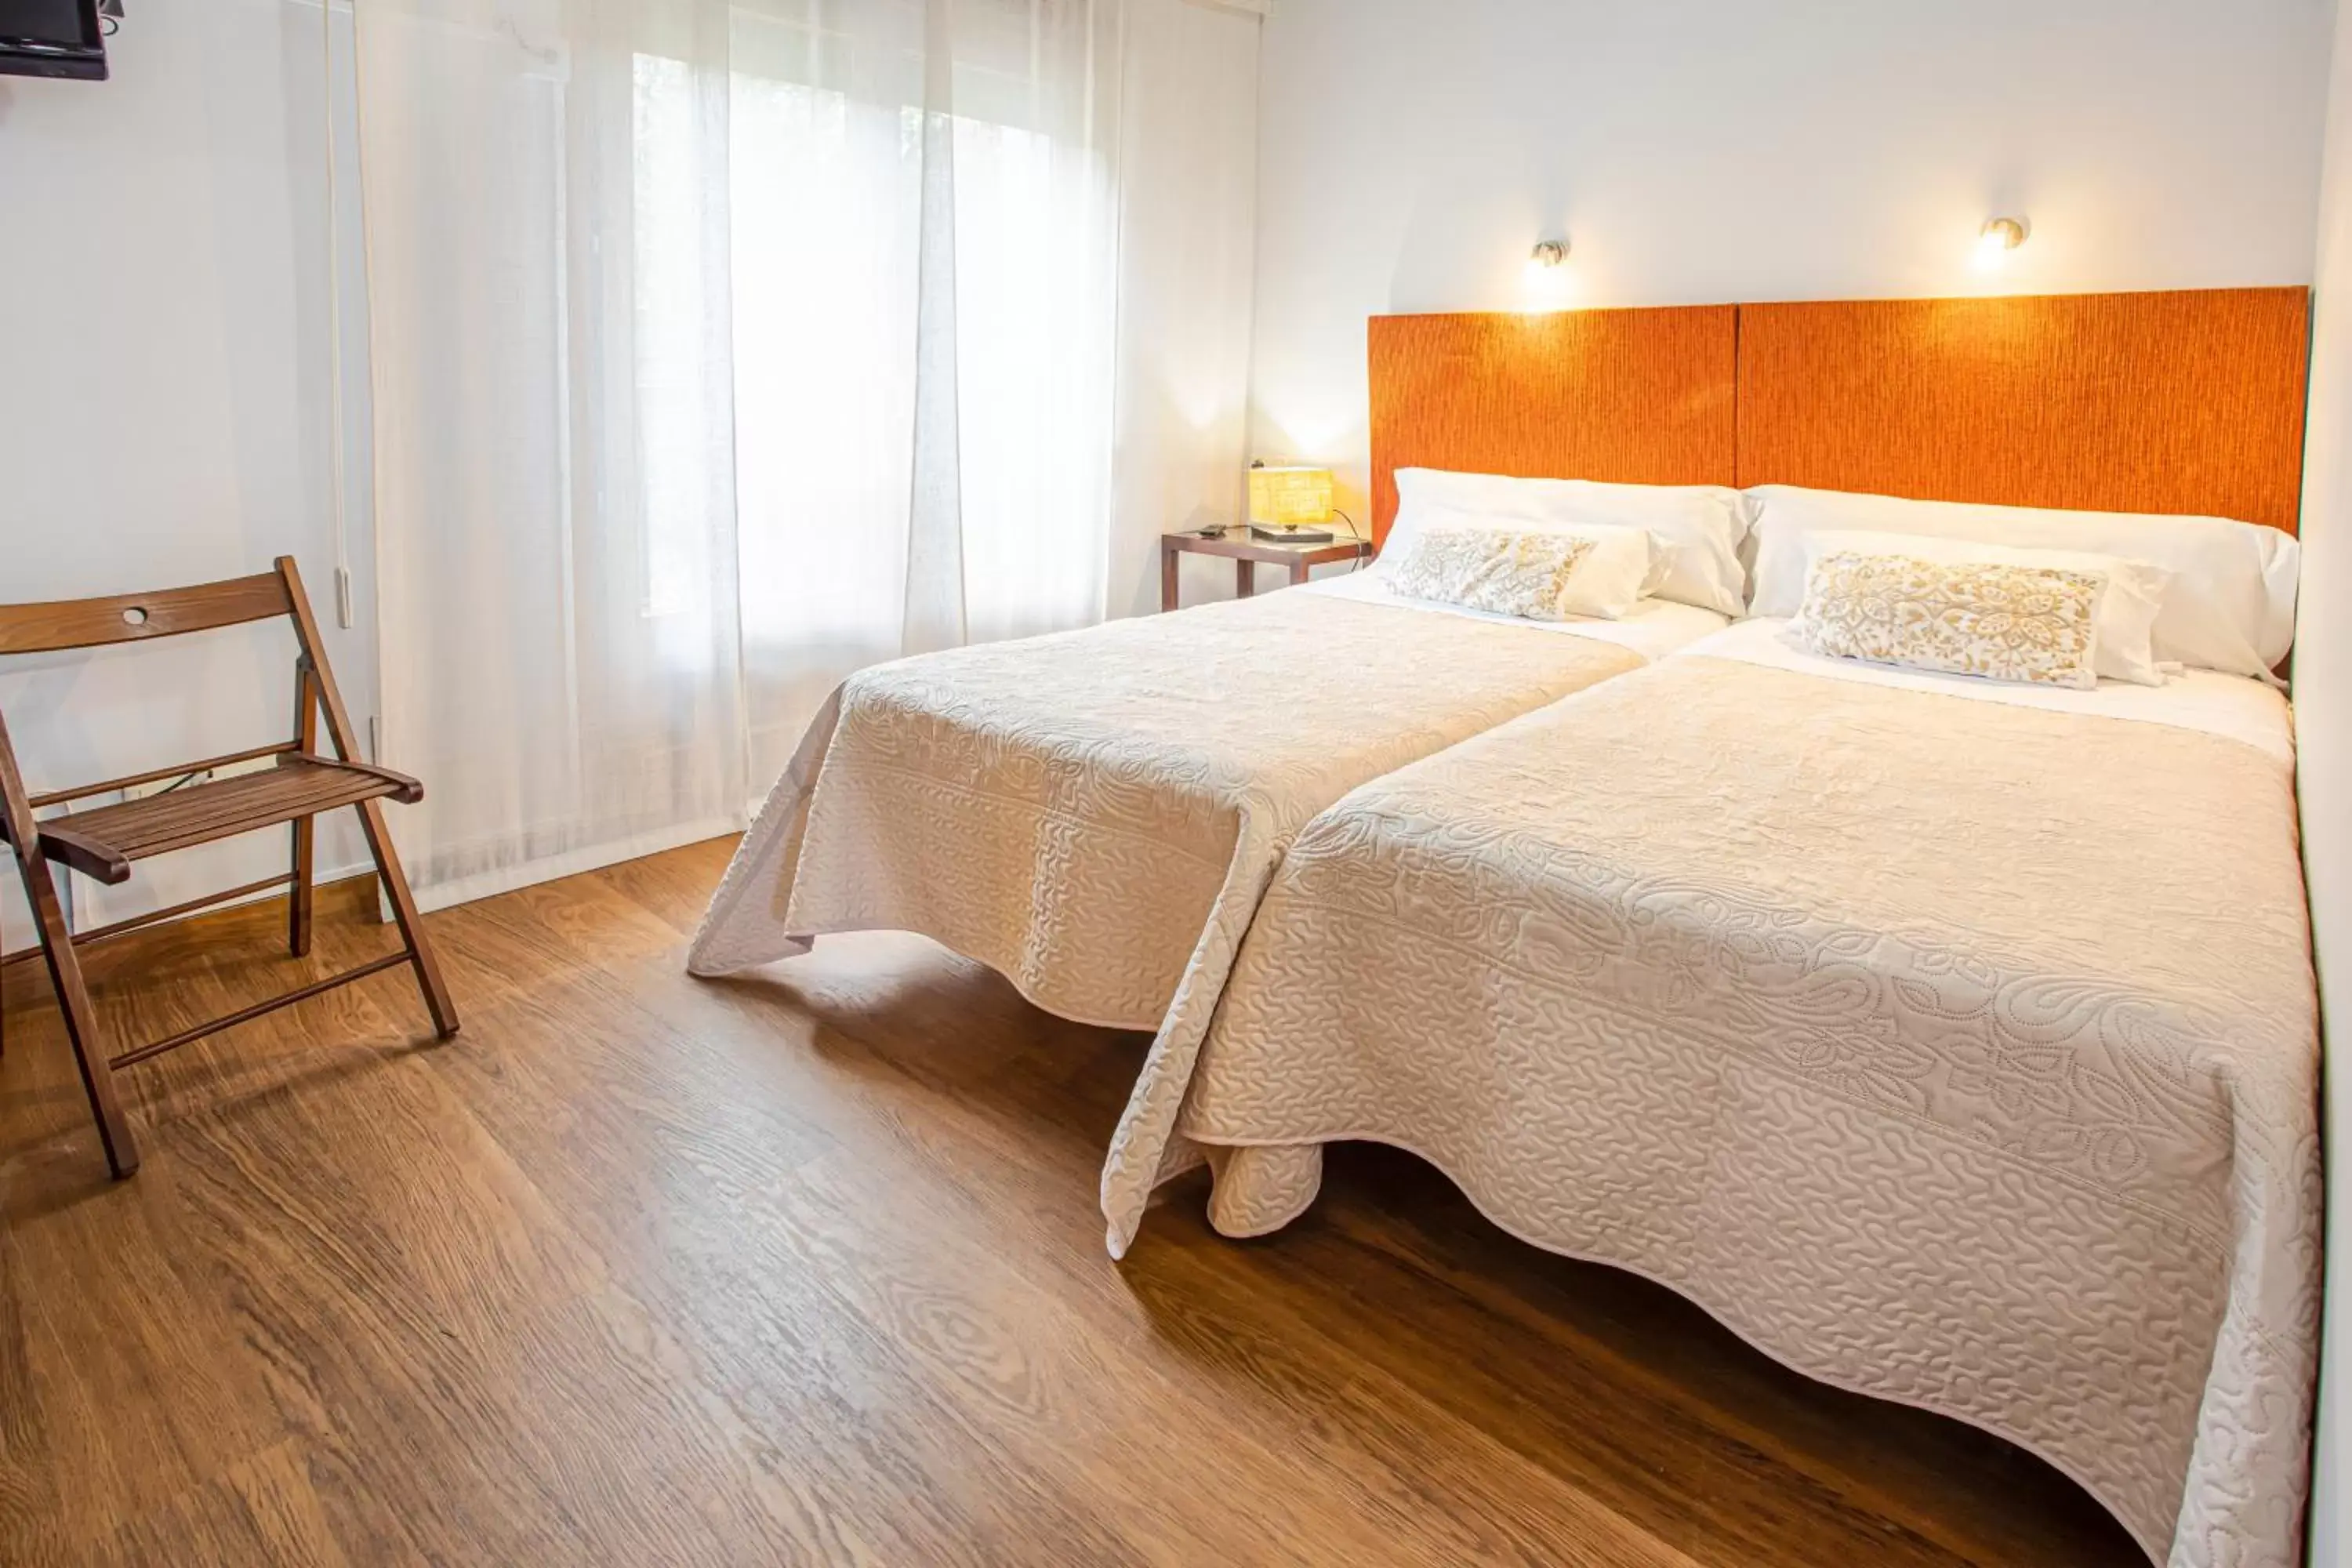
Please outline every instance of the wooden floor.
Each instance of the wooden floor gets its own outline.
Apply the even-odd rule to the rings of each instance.
[[[682,974],[682,947],[730,846],[720,841],[432,917],[466,1032],[440,1047],[399,971],[137,1068],[126,1082],[147,1161],[133,1181],[110,1184],[35,967],[9,971],[0,1100],[0,1563],[1349,1563],[2126,1564],[2142,1560],[2091,1500],[2034,1460],[1961,1426],[1809,1385],[1656,1287],[1512,1243],[1415,1161],[1377,1151],[1342,1152],[1317,1211],[1276,1238],[1234,1245],[1208,1232],[1197,1186],[1179,1186],[1123,1266],[1104,1256],[1097,1168],[1143,1042],[1044,1017],[992,974],[911,937],[843,937],[751,979],[703,984]],[[100,1012],[144,1038],[393,944],[345,899],[325,910],[313,960],[277,957],[277,904],[136,938],[94,955]]]

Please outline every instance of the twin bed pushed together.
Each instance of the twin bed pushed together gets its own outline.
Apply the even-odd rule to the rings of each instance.
[[[1969,1420],[2043,1455],[2096,1495],[2159,1563],[2283,1565],[2298,1560],[2316,1352],[2321,1210],[2315,1011],[2294,811],[2292,722],[2273,674],[2292,643],[2305,300],[2288,291],[1738,309],[1732,365],[1673,376],[1692,345],[1561,363],[1545,327],[1489,318],[1403,318],[1373,327],[1377,504],[1399,521],[1372,585],[1271,599],[862,676],[817,730],[730,873],[695,952],[698,967],[759,962],[814,930],[903,924],[991,963],[1051,1010],[1157,1032],[1103,1175],[1114,1252],[1131,1242],[1158,1184],[1207,1159],[1213,1224],[1236,1236],[1278,1230],[1312,1202],[1328,1142],[1381,1140],[1432,1160],[1499,1224],[1536,1245],[1639,1270],[1684,1292],[1766,1352],[1822,1380]],[[1728,468],[1753,582],[1737,626],[1643,644],[1631,613],[1602,637],[1381,603],[1402,589],[1487,605],[1550,602],[1648,508],[1704,499],[1417,474],[1412,467],[1692,479],[1717,476],[1550,447],[1594,420],[1704,448],[1718,371],[1737,405]],[[1323,649],[1335,683],[1285,674],[1307,644]],[[1624,319],[1683,312],[1599,312],[1580,328],[1588,352]],[[1668,593],[1677,558],[1662,540],[1641,586]],[[1199,679],[1253,719],[1205,710]]]
[[[1000,971],[1041,1007],[1087,1023],[1156,1030],[1190,979],[1204,1010],[1283,845],[1313,815],[1360,783],[1721,628],[1726,614],[1658,601],[1619,621],[1539,627],[1411,605],[1378,574],[1016,643],[970,647],[869,669],[846,682],[811,731],[726,878],[692,954],[696,973],[719,973],[803,950],[813,934],[870,929],[919,931]],[[1728,493],[1694,498],[1726,523],[1739,514]]]

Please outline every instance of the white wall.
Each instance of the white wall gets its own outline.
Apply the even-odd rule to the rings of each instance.
[[[100,84],[0,77],[0,601],[127,592],[266,571],[277,553],[296,554],[329,634],[331,658],[360,723],[374,706],[363,405],[349,410],[352,537],[362,624],[351,633],[334,629],[321,99],[320,6],[294,0],[139,0],[110,48],[113,79]],[[253,627],[104,654],[12,660],[0,679],[0,706],[35,787],[84,782],[282,738],[290,732],[292,643],[283,631]],[[128,889],[101,895],[76,878],[86,920],[110,918],[283,869],[284,837],[273,833],[150,863]],[[355,831],[331,821],[321,843],[322,869],[360,860]],[[0,901],[8,946],[29,939],[13,875]],[[365,342],[353,300],[346,339],[358,363]]]
[[[1528,250],[1539,237],[1569,237],[1574,303],[1645,304],[1969,292],[1990,285],[1972,267],[1975,233],[1989,216],[2026,215],[2033,236],[1996,280],[2007,291],[2290,284],[2309,279],[2331,7],[2327,0],[1988,0],[1956,5],[1855,4],[1853,0],[1279,0],[1265,33],[1253,435],[1255,455],[1334,462],[1360,491],[1366,470],[1363,321],[1377,312],[1520,307]]]
[[[2337,24],[2319,216],[2312,381],[2303,531],[2305,547],[2294,668],[2303,824],[2316,960],[2334,1066],[2326,1081],[2329,1241],[2319,1446],[2315,1467],[2311,1562],[2318,1568],[2352,1568],[2352,1157],[2344,1153],[2352,1132],[2352,1073],[2334,1055],[2352,1036],[2352,24],[2348,16]]]
[[[1123,112],[1118,409],[1107,607],[1112,616],[1148,613],[1159,608],[1159,538],[1162,532],[1235,520],[1246,461],[1260,20],[1253,14],[1192,0],[1158,0],[1129,7]],[[1186,602],[1233,593],[1231,565],[1193,557],[1186,560]]]

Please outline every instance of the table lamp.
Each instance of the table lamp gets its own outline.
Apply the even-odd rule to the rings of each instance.
[[[1297,466],[1269,467],[1258,462],[1248,470],[1248,512],[1251,537],[1286,543],[1329,543],[1337,538],[1328,529],[1302,526],[1327,523],[1333,514],[1333,476],[1329,469]]]

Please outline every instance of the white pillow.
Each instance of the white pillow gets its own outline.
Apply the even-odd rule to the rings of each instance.
[[[1801,601],[1810,558],[1803,541],[1814,531],[1841,531],[1937,537],[2027,548],[2056,548],[2119,557],[2169,573],[2151,637],[2153,658],[2263,679],[2292,647],[2299,547],[2295,539],[2275,529],[2214,518],[2073,511],[1912,500],[1781,486],[1762,486],[1747,492],[1757,505],[1755,584],[1748,613],[1759,616],[1793,616]]]
[[[1402,594],[1535,619],[1557,620],[1577,616],[1619,619],[1639,604],[1655,563],[1654,542],[1643,530],[1597,523],[1532,528],[1520,521],[1427,510],[1400,546],[1393,533],[1383,557],[1393,587]],[[1551,541],[1555,546],[1573,541],[1572,551],[1528,549],[1528,544]]]
[[[2094,601],[2090,663],[2097,677],[2151,686],[2163,685],[2164,674],[2153,651],[2152,634],[2172,576],[2161,568],[2112,555],[2084,551],[2017,548],[1936,536],[1824,530],[1804,536],[1804,582],[1812,582],[1814,565],[1825,555],[1837,552],[1910,558],[1942,564],[2000,565],[2073,571],[2098,577],[2101,585]]]
[[[1652,534],[1662,558],[1647,589],[1654,595],[1737,616],[1745,609],[1746,574],[1738,553],[1748,526],[1748,508],[1738,491],[1721,487],[1615,484],[1577,479],[1531,479],[1410,468],[1396,470],[1401,506],[1384,550],[1406,545],[1430,515],[1473,516],[1528,531],[1571,529],[1592,523],[1638,529]]]

